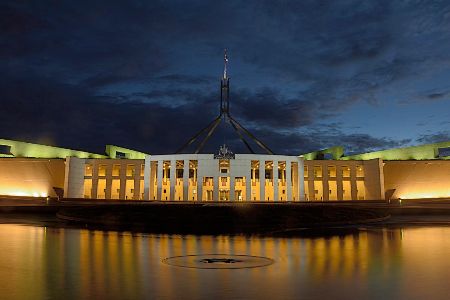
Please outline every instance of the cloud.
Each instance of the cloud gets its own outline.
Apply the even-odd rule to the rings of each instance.
[[[349,1],[227,1],[223,2],[193,1],[187,5],[183,2],[149,1],[109,2],[108,6],[96,1],[63,2],[50,5],[46,1],[28,2],[7,1],[0,4],[0,133],[11,138],[34,140],[46,139],[63,146],[96,149],[106,143],[114,143],[154,153],[168,153],[174,150],[218,113],[218,88],[223,47],[230,49],[232,81],[231,114],[278,152],[296,154],[344,143],[352,153],[405,144],[407,140],[379,137],[385,134],[354,133],[342,124],[324,125],[342,119],[351,120],[358,104],[367,103],[377,107],[381,118],[392,109],[391,99],[417,99],[417,95],[426,100],[447,99],[448,90],[431,79],[424,84],[424,78],[437,78],[450,62],[450,17],[450,6],[447,2],[383,1]],[[212,138],[210,152],[225,141],[239,150],[242,144],[232,128],[225,126]]]
[[[438,132],[430,134],[423,134],[421,135],[416,139],[418,143],[424,144],[437,143],[442,142],[446,142],[450,141],[450,132],[448,131],[442,131]]]

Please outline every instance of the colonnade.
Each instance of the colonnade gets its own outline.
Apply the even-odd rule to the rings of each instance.
[[[181,154],[179,155],[163,155],[147,156],[145,160],[144,191],[144,199],[151,200],[174,201],[300,201],[304,199],[303,182],[303,159],[295,156],[264,155],[248,154],[236,154],[234,159],[215,159],[212,154]]]

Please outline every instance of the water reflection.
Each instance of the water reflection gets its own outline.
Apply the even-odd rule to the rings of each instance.
[[[450,273],[450,227],[362,230],[353,234],[321,238],[268,238],[231,236],[185,236],[149,235],[113,232],[49,228],[5,224],[0,226],[0,281],[0,295],[6,299],[112,299],[161,298],[174,299],[187,298],[198,299],[239,297],[244,298],[275,299],[320,298],[347,299],[352,298],[445,299],[450,292],[447,283]],[[244,254],[269,257],[275,260],[274,264],[264,268],[230,270],[212,270],[179,268],[161,263],[162,258],[174,256],[210,253]]]

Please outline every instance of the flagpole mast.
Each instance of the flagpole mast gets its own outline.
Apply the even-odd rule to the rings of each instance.
[[[180,148],[176,153],[181,153],[186,148],[192,144],[202,135],[206,133],[206,136],[201,141],[199,145],[194,152],[196,154],[200,153],[206,143],[212,135],[222,120],[229,122],[238,135],[240,140],[245,144],[250,153],[255,153],[250,145],[246,140],[246,136],[252,140],[263,150],[269,154],[274,154],[269,148],[246,129],[237,121],[231,117],[229,110],[229,94],[230,90],[229,79],[227,72],[228,57],[226,48],[224,50],[224,65],[223,76],[221,79],[221,90],[220,109],[219,116],[214,119],[209,125],[201,130]]]

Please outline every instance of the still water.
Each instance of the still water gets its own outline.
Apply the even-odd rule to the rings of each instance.
[[[14,224],[0,224],[0,299],[249,299],[450,299],[450,227],[412,227],[401,229],[364,229],[336,236],[305,238],[270,238],[235,236],[188,236],[135,234],[120,232],[46,227]],[[239,269],[200,269],[179,267],[163,263],[164,258],[183,255],[214,254],[255,255],[273,259],[273,264],[263,267]]]

